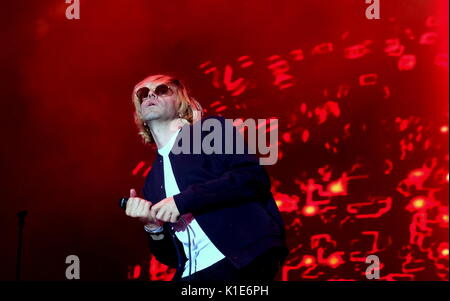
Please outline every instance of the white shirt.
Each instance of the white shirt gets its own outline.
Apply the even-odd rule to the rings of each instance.
[[[191,254],[192,258],[191,269],[191,274],[206,268],[217,262],[225,257],[209,239],[190,212],[181,216],[186,222],[189,231],[191,243]],[[180,193],[177,183],[174,176],[169,156],[171,150],[178,134],[180,130],[178,130],[171,138],[167,144],[158,150],[158,153],[163,157],[164,181],[166,197],[169,197]],[[189,276],[189,263],[191,259],[189,256],[189,243],[187,230],[180,219],[178,223],[172,224],[172,226],[178,239],[182,242],[187,259],[182,277]]]

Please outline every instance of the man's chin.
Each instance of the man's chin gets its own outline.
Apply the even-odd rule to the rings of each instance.
[[[160,114],[151,112],[150,112],[146,114],[145,114],[143,119],[147,122],[159,119],[161,117]]]

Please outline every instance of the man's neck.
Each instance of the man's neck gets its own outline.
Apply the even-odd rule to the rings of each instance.
[[[149,127],[158,149],[160,149],[166,145],[169,141],[173,134],[174,134],[184,125],[179,119],[175,119],[171,120],[155,120],[147,121]]]

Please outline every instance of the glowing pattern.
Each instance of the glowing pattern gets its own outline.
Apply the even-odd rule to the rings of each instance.
[[[404,36],[397,38],[389,37],[383,41],[367,40],[342,46],[340,42],[327,41],[305,48],[290,49],[281,54],[269,54],[263,59],[257,59],[246,53],[223,64],[207,60],[199,64],[199,71],[218,93],[207,109],[212,114],[227,114],[231,117],[246,115],[250,116],[261,107],[261,102],[247,100],[252,91],[268,86],[290,97],[288,104],[280,103],[283,108],[278,114],[271,109],[268,114],[280,118],[279,165],[289,161],[286,168],[296,168],[283,179],[284,172],[272,171],[272,192],[286,223],[288,242],[291,252],[280,273],[280,280],[317,280],[340,281],[366,280],[367,255],[377,255],[380,259],[380,280],[390,281],[413,280],[448,280],[448,123],[424,118],[418,114],[401,114],[393,116],[371,110],[351,111],[367,100],[353,95],[367,91],[379,91],[373,98],[380,102],[376,107],[383,106],[401,91],[399,87],[386,81],[384,73],[362,67],[349,79],[344,79],[311,94],[301,94],[308,87],[303,80],[307,74],[301,72],[299,67],[317,58],[336,55],[345,62],[358,62],[370,56],[384,57],[396,63],[386,68],[395,68],[399,77],[416,70],[425,59],[409,46],[435,45],[439,35],[430,29],[437,21],[431,16],[425,20],[425,29],[419,35],[408,26],[402,27]],[[151,279],[169,279],[172,271],[151,258]],[[448,53],[437,52],[426,58],[436,68],[448,69]],[[270,81],[258,84],[251,74],[265,73]],[[143,172],[145,164],[141,161],[133,170],[134,175]],[[303,148],[310,148],[312,157],[304,157]],[[345,31],[340,37],[344,42],[351,34]],[[374,135],[380,145],[370,142]],[[301,163],[291,167],[293,161]],[[293,96],[296,91],[300,96]]]

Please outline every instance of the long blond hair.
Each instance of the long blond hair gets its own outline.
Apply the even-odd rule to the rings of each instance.
[[[138,135],[140,135],[144,144],[154,144],[155,142],[149,128],[146,124],[141,113],[141,104],[136,94],[137,89],[141,87],[141,84],[153,82],[163,83],[169,85],[174,91],[180,101],[179,107],[177,111],[177,116],[183,119],[190,124],[201,119],[202,113],[202,108],[198,101],[197,101],[190,95],[188,90],[184,84],[173,76],[160,74],[158,75],[153,75],[149,76],[135,86],[132,95],[132,101],[135,107],[134,120],[138,130]]]

